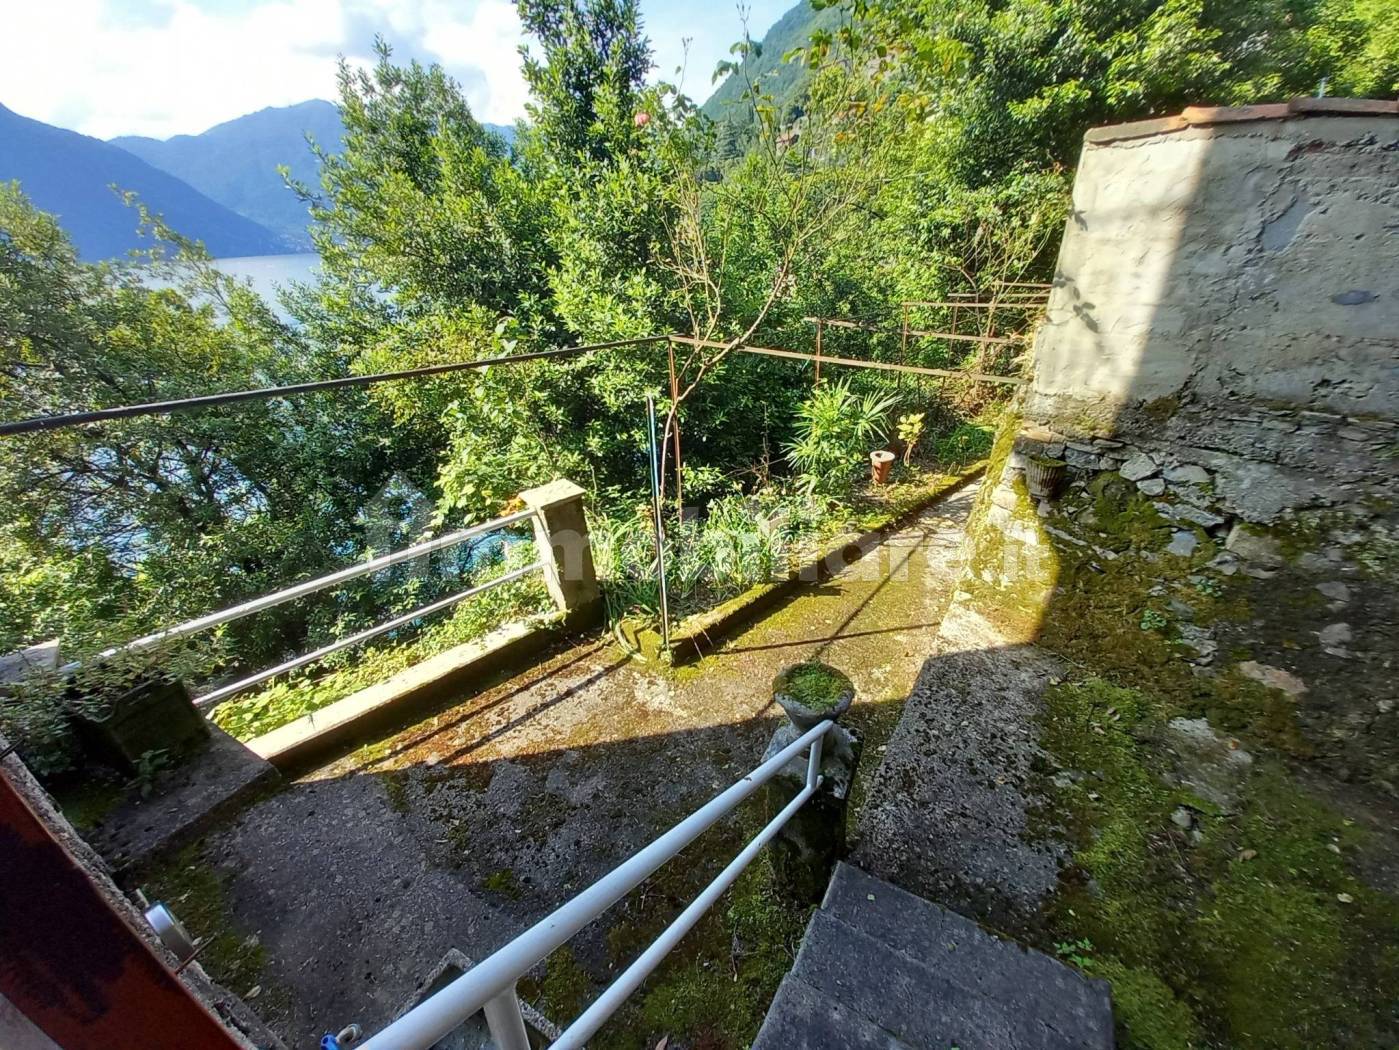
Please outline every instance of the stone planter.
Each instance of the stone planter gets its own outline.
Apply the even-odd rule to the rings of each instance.
[[[878,450],[870,453],[872,481],[877,485],[882,485],[887,483],[895,458],[895,454],[887,450]]]
[[[1026,461],[1026,483],[1030,495],[1038,499],[1052,499],[1062,485],[1067,473],[1067,464],[1064,460],[1032,455]]]
[[[848,711],[854,700],[855,692],[853,684],[848,677],[838,670],[825,664],[813,661],[806,663],[791,665],[778,674],[773,683],[773,697],[799,732],[804,732],[827,720],[836,720]],[[817,668],[838,679],[839,697],[831,706],[811,707],[792,694],[791,685],[793,676],[802,670]]]
[[[73,716],[84,748],[93,758],[111,765],[129,775],[136,773],[138,760],[148,752],[164,750],[172,756],[191,750],[210,736],[209,725],[193,703],[187,687],[177,679],[146,678],[99,710],[79,711]]]

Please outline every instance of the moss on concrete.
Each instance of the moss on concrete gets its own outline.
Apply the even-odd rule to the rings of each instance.
[[[506,868],[495,871],[484,880],[483,888],[494,893],[499,894],[513,900],[519,899],[523,894],[523,890],[514,872]]]
[[[62,784],[51,789],[55,800],[67,820],[79,831],[87,831],[97,826],[121,805],[128,793],[126,786],[111,777],[88,773],[76,782]]]
[[[694,945],[664,966],[641,993],[626,1024],[611,1038],[595,1039],[591,1044],[607,1050],[650,1050],[667,1034],[673,1043],[723,1050],[740,1050],[750,1044],[780,981],[790,968],[810,911],[787,904],[777,893],[766,855],[739,878],[726,902],[716,907],[687,938]]]
[[[383,774],[381,779],[385,792],[386,798],[391,809],[400,814],[407,814],[411,808],[411,801],[409,795],[409,777],[405,772],[396,770]]]
[[[237,927],[227,899],[227,878],[204,859],[199,847],[191,846],[175,855],[159,867],[148,872],[142,887],[149,900],[165,902],[199,945],[199,962],[213,980],[236,994],[246,997],[253,988],[261,988],[254,1007],[265,1020],[274,1021],[289,999],[283,990],[266,986],[267,951],[254,932],[244,932]]]
[[[596,1050],[651,1050],[665,1037],[674,1045],[703,1047],[707,1050],[740,1050],[751,1043],[773,994],[792,964],[810,909],[794,909],[777,895],[765,855],[744,872],[727,896],[711,909],[616,1016],[588,1044]],[[623,902],[606,938],[608,959],[583,962],[566,946],[546,960],[543,974],[521,981],[521,994],[553,1022],[565,1027],[607,983],[642,951],[696,894],[737,844],[736,834],[719,833],[693,857],[666,866]]]
[[[1083,967],[1112,981],[1123,1047],[1250,1046],[1292,1050],[1335,1045],[1385,1045],[1387,997],[1399,978],[1399,915],[1393,900],[1364,886],[1349,864],[1364,836],[1303,790],[1278,761],[1262,758],[1235,815],[1207,807],[1172,785],[1152,740],[1173,706],[1156,695],[1090,678],[1055,685],[1048,692],[1043,742],[1067,775],[1056,778],[1054,815],[1066,824],[1075,847],[1072,870],[1050,916],[1056,937],[1092,943]],[[1198,837],[1173,823],[1172,816],[1182,804],[1191,808]]]
[[[588,972],[580,965],[569,947],[565,944],[545,959],[543,977],[530,976],[522,980],[519,986],[520,994],[549,1020],[560,1027],[565,1027],[583,1011],[593,993],[593,984]]]

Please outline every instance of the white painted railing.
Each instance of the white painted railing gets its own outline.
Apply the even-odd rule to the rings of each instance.
[[[516,991],[518,980],[776,775],[786,764],[808,749],[806,785],[667,928],[552,1044],[553,1050],[577,1050],[612,1015],[821,785],[820,769],[823,739],[836,723],[823,721],[538,923],[359,1046],[355,1050],[426,1050],[476,1013],[483,1011],[497,1050],[529,1050],[528,1037]]]
[[[165,642],[198,633],[343,584],[412,559],[455,547],[465,542],[538,517],[538,511],[531,508],[444,535],[230,607],[136,639],[98,654],[98,660],[122,653],[141,651]],[[238,693],[270,679],[453,606],[483,592],[544,568],[544,562],[540,560],[341,639],[206,693],[194,701],[199,708],[209,710]],[[71,664],[63,670],[75,670],[78,664]]]

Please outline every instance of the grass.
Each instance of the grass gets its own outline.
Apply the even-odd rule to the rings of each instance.
[[[249,740],[313,712],[448,649],[476,639],[505,624],[545,612],[553,608],[541,578],[531,575],[482,593],[457,606],[446,619],[420,629],[415,636],[351,650],[338,666],[321,664],[293,674],[269,686],[223,703],[213,712],[212,721],[238,739]],[[535,560],[532,542],[512,546],[506,559],[483,567],[476,578],[479,583]]]
[[[833,710],[852,689],[850,679],[842,673],[820,662],[809,662],[796,665],[783,672],[775,686],[776,690],[810,710],[820,712]]]

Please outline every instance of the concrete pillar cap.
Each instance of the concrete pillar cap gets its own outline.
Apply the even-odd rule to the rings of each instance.
[[[579,498],[585,495],[585,490],[570,480],[559,478],[544,485],[523,491],[519,494],[519,498],[529,507],[537,509]]]

